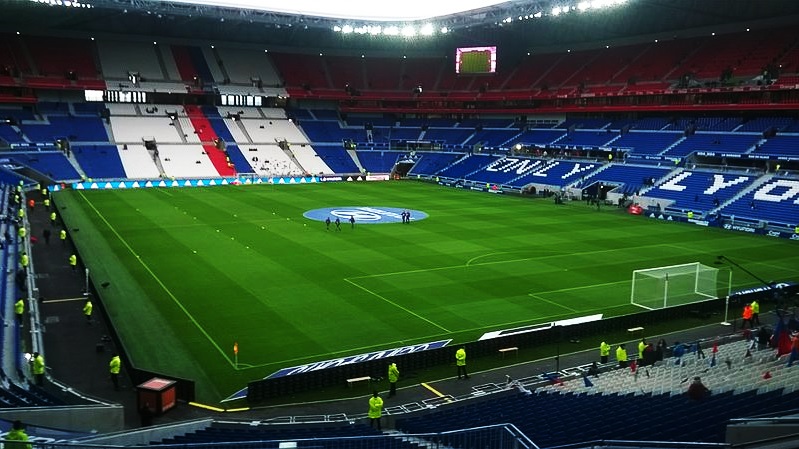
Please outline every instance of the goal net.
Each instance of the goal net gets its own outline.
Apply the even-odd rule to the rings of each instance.
[[[644,269],[633,271],[631,298],[631,304],[651,310],[693,303],[713,299],[727,295],[731,286],[731,271],[727,270],[727,277],[719,269],[696,262],[686,264]]]

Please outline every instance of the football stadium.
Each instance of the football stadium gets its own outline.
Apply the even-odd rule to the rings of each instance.
[[[390,4],[359,2],[35,0],[0,2],[0,201],[3,205],[2,360],[0,419],[3,443],[15,447],[72,447],[446,448],[791,448],[799,446],[799,319],[799,3],[791,1],[601,0],[483,0]]]

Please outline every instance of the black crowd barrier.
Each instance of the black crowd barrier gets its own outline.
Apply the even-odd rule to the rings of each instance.
[[[564,327],[554,327],[543,330],[466,343],[465,348],[469,358],[496,355],[499,349],[510,347],[525,348],[555,343],[563,337],[583,339],[590,336],[596,336],[624,330],[640,326],[644,327],[679,317],[690,317],[705,318],[716,312],[724,312],[724,299],[714,300],[621,316]],[[249,382],[247,398],[250,403],[258,403],[273,398],[338,385],[346,385],[347,379],[368,376],[376,378],[385,376],[387,363],[386,358],[334,367],[269,379],[262,379]],[[456,349],[462,345],[457,345],[398,356],[391,358],[405,370],[411,371],[454,363]]]

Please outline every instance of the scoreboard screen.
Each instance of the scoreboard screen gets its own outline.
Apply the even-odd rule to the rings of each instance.
[[[459,74],[487,74],[496,72],[496,56],[497,54],[495,45],[488,47],[478,47],[456,48],[456,62],[455,71]]]

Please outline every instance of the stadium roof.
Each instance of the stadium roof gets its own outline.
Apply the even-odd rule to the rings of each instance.
[[[366,0],[354,0],[331,2],[315,0],[293,0],[289,2],[282,0],[171,0],[175,3],[181,3],[236,8],[303,16],[378,21],[412,21],[428,19],[456,14],[497,5],[503,3],[508,3],[507,0],[444,0],[431,2],[427,0],[405,0],[401,2],[397,2]]]
[[[49,0],[1,1],[3,13],[0,17],[0,27],[6,30],[34,34],[109,36],[123,34],[128,38],[168,38],[249,43],[276,50],[291,48],[311,52],[349,51],[368,52],[451,52],[455,46],[482,45],[500,45],[500,51],[513,52],[547,50],[555,47],[578,48],[582,46],[630,43],[630,37],[667,39],[687,37],[686,30],[692,30],[694,36],[709,29],[719,33],[799,24],[799,1],[791,0],[756,1],[746,0],[515,0],[503,2],[471,0],[467,2],[441,1],[427,2],[432,5],[457,3],[463,6],[450,10],[426,9],[427,13],[411,11],[412,2],[394,2],[408,7],[409,13],[425,16],[471,7],[477,8],[422,20],[432,22],[430,35],[418,32],[422,23],[416,22],[417,32],[402,34],[402,24],[394,28],[394,36],[386,36],[387,23],[382,22],[382,33],[374,33],[366,21],[354,17],[344,18],[342,10],[334,17],[321,17],[321,10],[300,12],[299,5],[343,3],[306,0],[287,2],[297,13],[290,13],[287,6],[256,10],[170,1],[132,0]],[[265,7],[275,1],[248,0]],[[371,1],[379,6],[390,2]],[[220,4],[229,0],[215,0]]]

